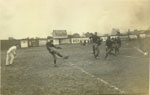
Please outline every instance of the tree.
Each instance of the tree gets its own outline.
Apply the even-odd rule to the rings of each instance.
[[[73,35],[68,35],[68,38],[73,38]]]
[[[8,40],[15,40],[15,38],[13,37],[8,37]]]
[[[85,35],[85,37],[89,37],[92,36],[92,33],[87,32],[83,35]]]
[[[112,28],[111,35],[118,35],[119,32],[120,34],[120,29],[114,28]]]
[[[75,32],[72,36],[75,38],[81,37],[80,36],[80,34],[76,33]]]
[[[102,35],[105,36],[106,36],[106,37],[110,35],[106,34]]]
[[[35,37],[35,39],[40,39],[40,37]]]
[[[120,36],[121,32],[120,34],[120,31],[117,31],[116,35],[119,36]]]
[[[52,39],[54,37],[48,36],[47,35],[47,39]]]

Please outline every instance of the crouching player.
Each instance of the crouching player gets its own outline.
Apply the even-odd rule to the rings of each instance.
[[[53,56],[54,60],[54,65],[56,68],[56,58],[57,60],[56,56],[63,57],[63,59],[68,59],[68,56],[64,56],[57,51],[57,49],[63,49],[60,47],[58,47],[53,44],[53,40],[48,40],[48,42],[46,44],[47,49],[52,56]]]
[[[17,44],[13,46],[8,49],[6,57],[6,65],[10,65],[14,63],[13,62],[16,56],[16,51],[19,46],[18,44]]]

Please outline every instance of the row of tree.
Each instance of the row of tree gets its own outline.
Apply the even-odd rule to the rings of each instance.
[[[75,33],[71,35],[68,35],[68,38],[79,38],[79,37],[83,37],[84,36],[84,37],[90,37],[93,34],[89,32],[83,33],[83,36],[80,35],[79,33]],[[115,31],[115,33],[113,33],[113,35],[118,35],[118,36],[121,36],[121,35],[127,35],[128,36],[131,35],[132,33],[135,33],[136,34],[136,32],[139,32],[137,30],[134,30],[134,32],[132,32],[129,30],[126,33],[120,33],[119,29],[118,31]],[[8,37],[8,40],[15,40],[15,38],[14,37]],[[36,38],[30,38],[28,37],[26,39],[40,39],[39,37],[36,37]],[[150,30],[145,31],[146,33],[150,33]],[[108,34],[104,34],[103,36],[108,36]],[[48,36],[48,38],[53,38],[51,36]],[[114,31],[113,31],[114,32]]]

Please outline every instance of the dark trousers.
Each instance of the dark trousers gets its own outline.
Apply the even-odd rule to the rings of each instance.
[[[93,52],[95,59],[98,55],[99,57],[99,51],[100,53],[99,48],[98,44],[94,43],[93,44]]]
[[[105,58],[107,58],[109,54],[112,54],[113,47],[110,47],[106,48],[106,53]]]

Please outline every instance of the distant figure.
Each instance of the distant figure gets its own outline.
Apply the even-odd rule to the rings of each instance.
[[[84,47],[86,44],[86,40],[84,40],[83,45]]]
[[[98,55],[99,57],[99,46],[101,45],[101,41],[103,41],[97,36],[97,32],[94,32],[96,33],[89,38],[92,39],[93,45],[93,53],[95,58],[97,58]]]
[[[106,59],[113,49],[113,42],[110,37],[111,36],[108,36],[106,42],[105,46],[106,44],[106,52],[105,59]]]
[[[13,46],[8,49],[6,57],[6,65],[10,65],[13,64],[14,59],[16,55],[16,51],[19,46],[18,44],[17,44]]]
[[[56,68],[56,56],[63,57],[64,59],[68,59],[68,56],[64,56],[57,51],[57,49],[63,49],[61,47],[57,47],[53,44],[53,40],[51,40],[47,42],[46,45],[47,49],[52,56],[53,56],[54,60],[54,65]]]
[[[120,40],[116,38],[114,38],[112,39],[113,47],[114,52],[115,50],[115,55],[119,54],[120,42]]]
[[[80,39],[80,43],[82,46],[82,41]]]
[[[120,37],[118,36],[116,39],[116,45],[117,45],[115,49],[116,53],[115,51],[115,54],[119,54],[120,53],[121,41]]]
[[[143,46],[144,46],[141,39],[140,35],[138,33],[137,38],[137,44],[138,48],[144,51]]]

